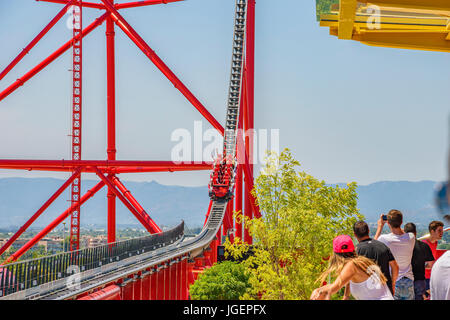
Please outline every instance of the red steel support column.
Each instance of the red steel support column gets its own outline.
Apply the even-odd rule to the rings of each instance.
[[[199,256],[194,258],[194,270],[193,268],[194,279],[197,280],[199,273],[203,271],[204,269],[204,258],[203,256]]]
[[[188,285],[189,287],[188,280],[188,256],[184,256],[183,258],[182,256],[181,268],[182,272],[181,273],[181,299],[184,300],[188,300],[189,296],[188,291]]]
[[[221,236],[222,238],[221,231],[221,227],[219,227],[219,229],[216,235],[216,237],[217,245],[220,246],[221,244]]]
[[[165,296],[165,270],[165,265],[164,263],[159,266],[158,265],[157,272],[158,283],[157,286],[157,300],[164,300]]]
[[[147,270],[143,272],[142,271],[141,280],[142,278],[141,296],[141,300],[150,300],[150,296],[151,280],[151,272]]]
[[[176,265],[177,269],[177,275],[176,279],[177,285],[176,300],[181,300],[182,298],[183,287],[182,276],[182,265],[183,257],[179,257]]]
[[[116,144],[115,99],[115,37],[114,22],[112,18],[108,17],[106,21],[106,47],[107,69],[107,156],[108,160],[116,160]],[[107,226],[108,234],[108,243],[116,242],[116,197],[113,191],[108,187],[107,201],[108,205],[108,228]],[[114,0],[110,1],[114,4]]]
[[[194,260],[190,259],[186,259],[187,263],[187,280],[186,278],[187,285],[186,300],[190,299],[189,298],[189,289],[191,285],[195,282],[195,278],[193,270],[194,270],[195,263]]]
[[[243,133],[244,121],[243,117],[244,115],[244,107],[246,103],[246,81],[245,72],[244,70],[243,77],[241,93],[242,91],[242,97],[240,103],[240,108],[238,124],[237,141],[237,148],[236,152],[238,165],[237,166],[236,178],[235,201],[235,211],[240,213],[242,215],[244,214],[243,209],[243,194],[245,194],[243,174],[243,164],[245,161],[245,148],[244,141],[242,137]],[[235,237],[237,237],[243,242],[243,226],[242,222],[235,221]]]
[[[150,292],[150,300],[157,300],[158,298],[157,294],[159,282],[158,284],[158,267],[152,267],[151,270]]]
[[[133,300],[134,298],[133,288],[134,286],[134,280],[131,275],[131,279],[129,276],[121,285],[122,291],[122,300]]]
[[[177,259],[175,259],[170,262],[170,300],[175,300],[177,299],[176,294],[177,296],[177,284],[178,286],[177,279],[177,267],[178,263]]]
[[[228,203],[227,207],[228,213],[227,219],[228,223],[227,236],[228,236],[231,243],[235,242],[234,241],[234,233],[232,232],[233,226],[233,221],[234,223],[233,216],[233,210],[234,206],[233,199],[231,199]]]
[[[133,300],[142,300],[142,275],[140,271],[136,276],[135,274],[133,285],[133,291],[134,293]]]
[[[212,265],[212,261],[211,257],[212,255],[212,251],[211,247],[209,247],[205,249],[204,254],[204,263],[205,267],[211,267]]]
[[[170,300],[171,279],[170,266],[170,264],[168,260],[166,263],[165,261],[164,278],[164,300]]]
[[[255,46],[255,0],[248,0],[247,21],[246,44],[246,61],[245,63],[246,67],[245,71],[246,75],[246,91],[247,95],[246,100],[246,112],[244,116],[246,121],[246,131],[250,134],[246,138],[246,151],[249,158],[250,172],[251,176],[247,178],[253,182],[253,142],[254,120],[254,68]],[[253,215],[251,202],[251,195],[247,193],[245,199],[245,213],[248,219],[252,219]],[[252,244],[252,239],[246,229],[245,231],[244,237],[247,244]]]
[[[130,279],[131,279],[129,284],[130,288],[130,293],[131,299],[129,300],[135,300],[135,284],[136,280],[135,275],[131,275],[130,277],[129,275]]]
[[[242,177],[243,173],[242,172],[242,165],[238,164],[237,168],[236,177],[235,201],[235,212],[242,214],[242,194],[243,196],[242,187],[243,180]],[[242,222],[235,220],[234,229],[235,227],[235,239],[238,238],[242,241]]]
[[[217,244],[217,240],[213,240],[210,244],[211,253],[210,258],[211,263],[213,266],[216,262],[217,264],[217,249],[218,245]]]

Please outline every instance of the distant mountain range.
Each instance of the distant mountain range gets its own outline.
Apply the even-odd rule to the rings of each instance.
[[[404,214],[404,223],[411,222],[415,223],[418,227],[427,228],[429,223],[433,220],[442,220],[442,216],[438,212],[434,203],[434,188],[437,182],[433,181],[407,182],[409,181],[382,181],[363,186],[358,186],[357,190],[358,196],[358,207],[360,211],[365,217],[367,222],[375,223],[378,219],[381,213],[386,213],[392,209],[398,209]]]
[[[405,181],[386,181],[358,187],[358,207],[370,223],[375,223],[380,214],[394,208],[403,211],[405,222],[413,222],[424,227],[432,220],[441,219],[433,203],[433,189],[436,183],[432,181],[409,182]],[[162,185],[156,182],[139,182],[123,181],[127,187],[159,226],[173,226],[184,220],[190,228],[198,227],[203,224],[209,201],[207,187],[190,187]],[[0,230],[15,230],[37,211],[40,207],[62,184],[63,180],[48,178],[2,178],[0,182]],[[82,226],[94,225],[99,226],[105,226],[107,217],[106,188],[103,188],[98,194],[86,202],[81,211],[81,222]],[[64,194],[54,202],[32,226],[38,228],[48,224],[68,207],[70,196],[69,187]],[[121,202],[117,199],[117,225],[139,226],[136,219]],[[91,180],[82,180],[82,193],[93,187],[96,182]]]
[[[140,182],[122,181],[157,224],[161,226],[173,226],[184,220],[189,227],[202,226],[209,204],[209,200],[207,187],[189,187],[160,185],[156,182]],[[0,182],[0,229],[6,229],[11,228],[15,230],[29,219],[56,190],[63,184],[63,180],[51,178],[2,178]],[[101,226],[106,226],[107,212],[107,202],[106,198],[107,188],[103,187],[98,193],[84,204],[81,210],[81,227],[90,225]],[[70,187],[31,225],[41,227],[46,225],[68,208],[70,196]],[[135,226],[141,225],[126,207],[117,198],[117,215],[116,220],[118,225]],[[82,195],[98,182],[91,180],[82,180]]]

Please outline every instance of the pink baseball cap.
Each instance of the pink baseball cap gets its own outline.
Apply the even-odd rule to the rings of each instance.
[[[336,253],[342,253],[353,252],[355,249],[353,242],[350,236],[346,235],[340,235],[336,237],[335,237],[333,241],[333,251]]]

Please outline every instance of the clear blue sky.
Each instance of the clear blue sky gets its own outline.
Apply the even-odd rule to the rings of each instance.
[[[315,18],[315,0],[257,0],[256,71],[256,107],[255,124],[257,128],[280,128],[280,145],[291,149],[305,171],[330,183],[353,181],[363,185],[382,180],[442,180],[446,178],[446,157],[448,142],[447,120],[450,108],[448,89],[450,82],[450,54],[370,47],[356,42],[338,40],[328,34],[328,28],[320,28]],[[224,121],[228,87],[234,7],[234,0],[189,0],[180,3],[122,10],[127,20],[220,122]],[[171,132],[179,127],[193,130],[194,121],[203,118],[117,27],[117,99],[118,159],[140,159],[145,160],[168,159],[175,143],[170,141]],[[14,93],[0,103],[0,158],[21,158],[70,159],[70,130],[71,72],[71,50]],[[104,159],[106,155],[106,139],[105,26],[103,25],[84,40],[84,68],[83,159]],[[0,5],[0,69],[4,68],[58,11],[61,5],[25,0],[1,0]],[[65,27],[65,17],[0,84],[1,91],[70,38],[72,32]],[[128,175],[129,180],[156,180],[164,184],[207,185],[209,172],[200,173]],[[0,177],[21,176],[68,176],[36,173],[1,171]],[[85,9],[84,27],[101,13],[95,9]]]

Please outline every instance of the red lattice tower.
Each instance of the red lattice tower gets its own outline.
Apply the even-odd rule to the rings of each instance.
[[[73,77],[72,117],[72,160],[76,161],[81,160],[82,140],[82,39],[81,35],[82,29],[82,5],[81,0],[76,0],[72,6],[73,21],[72,25],[73,35],[73,65],[72,73]],[[80,230],[80,215],[81,179],[81,175],[73,181],[71,189],[71,204],[75,206],[75,208],[71,215],[70,238],[70,250],[75,250],[79,249]]]
[[[0,74],[1,81],[66,13],[71,13],[73,17],[73,38],[64,44],[53,53],[2,91],[0,93],[0,102],[58,58],[73,47],[73,89],[72,112],[72,151],[71,160],[52,160],[0,159],[0,169],[30,170],[41,171],[67,172],[72,174],[9,240],[0,249],[0,255],[5,252],[48,207],[71,185],[71,205],[53,221],[12,255],[7,261],[16,260],[67,218],[71,216],[70,241],[70,249],[79,249],[80,227],[80,207],[106,185],[108,189],[108,243],[116,241],[116,199],[120,200],[146,229],[150,233],[158,233],[162,231],[117,176],[122,173],[166,172],[204,170],[212,170],[212,164],[207,162],[176,163],[172,161],[157,161],[116,160],[115,85],[115,26],[119,27],[128,37],[174,86],[219,133],[224,134],[224,128],[211,114],[118,11],[123,9],[179,2],[184,0],[144,0],[125,3],[116,3],[112,0],[102,0],[98,3],[78,0],[37,0],[65,5],[56,15],[5,69]],[[81,160],[82,131],[82,39],[106,21],[107,113],[107,160]],[[235,234],[250,244],[252,240],[247,231],[241,224],[234,224],[232,216],[233,209],[244,212],[247,217],[260,216],[259,208],[255,205],[251,190],[253,186],[253,166],[249,159],[252,154],[253,141],[250,137],[238,143],[237,158],[246,160],[239,162],[235,198],[229,202],[229,206],[221,232],[225,235],[235,228]],[[249,0],[246,46],[239,123],[239,128],[246,130],[253,129],[254,107],[254,50],[255,0]],[[85,194],[81,194],[81,173],[95,173],[101,180]],[[82,8],[90,8],[103,10],[102,14],[82,30]]]

